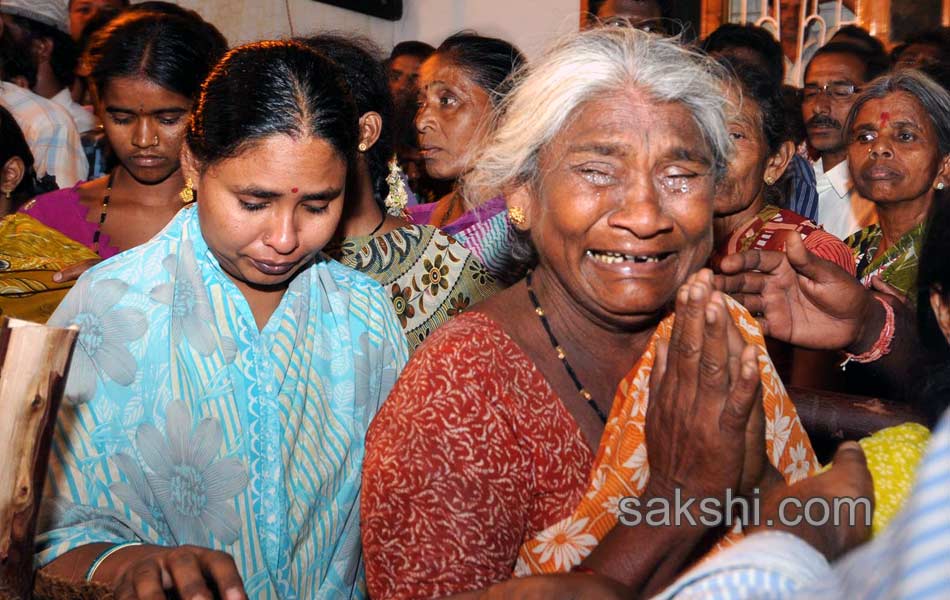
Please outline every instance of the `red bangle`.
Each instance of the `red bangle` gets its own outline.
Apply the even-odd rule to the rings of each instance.
[[[579,564],[571,569],[571,573],[578,573],[591,575],[595,575],[597,573],[593,569]]]
[[[873,296],[885,307],[885,322],[878,338],[869,350],[860,354],[854,354],[845,352],[846,358],[840,365],[841,369],[845,370],[848,363],[852,361],[860,363],[868,363],[876,361],[880,359],[889,353],[891,349],[891,344],[895,331],[895,314],[892,306],[887,302],[878,296]]]

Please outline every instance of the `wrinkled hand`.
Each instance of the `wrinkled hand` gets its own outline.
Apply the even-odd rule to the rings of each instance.
[[[52,278],[54,282],[66,282],[78,279],[80,275],[90,268],[103,260],[100,258],[96,258],[92,259],[88,259],[69,266],[55,273]]]
[[[735,490],[741,483],[749,487],[759,480],[765,467],[764,426],[759,390],[758,357],[756,348],[743,341],[728,312],[723,295],[713,290],[711,271],[705,269],[690,277],[677,293],[675,322],[669,344],[657,348],[657,357],[651,379],[650,399],[646,417],[646,440],[650,466],[649,494],[670,497],[677,487],[686,498],[723,497],[727,488]]]
[[[479,600],[546,600],[554,598],[561,600],[619,600],[630,596],[630,592],[618,583],[606,577],[594,574],[582,573],[550,575],[516,578],[494,585],[479,595]]]
[[[762,498],[762,523],[750,529],[747,533],[769,529],[785,531],[798,536],[824,554],[830,562],[867,540],[871,531],[871,517],[864,503],[857,503],[853,516],[848,503],[840,503],[836,527],[834,515],[835,498],[867,498],[873,514],[874,493],[872,480],[863,451],[857,442],[844,442],[836,451],[831,468],[826,472],[807,478],[789,486],[777,487]],[[823,498],[828,504],[828,518],[826,523],[811,525],[805,520],[804,504],[813,498]],[[781,521],[781,502],[788,498],[798,499],[794,504],[785,504],[784,517],[793,520],[800,518],[801,522],[795,525]],[[821,511],[813,509],[814,518],[821,518]],[[773,525],[766,525],[770,519]]]
[[[758,316],[765,335],[805,348],[820,350],[837,350],[849,347],[862,338],[862,326],[868,322],[876,304],[871,293],[849,274],[838,266],[809,252],[798,236],[790,236],[786,243],[786,252],[748,251],[728,256],[721,263],[722,276],[717,277],[716,286],[742,303],[749,311]]]
[[[155,552],[130,564],[122,570],[115,582],[113,593],[116,600],[164,600],[167,596],[189,600],[220,598],[224,600],[247,600],[242,581],[232,557],[225,553],[195,546],[181,546],[171,548],[157,547]]]

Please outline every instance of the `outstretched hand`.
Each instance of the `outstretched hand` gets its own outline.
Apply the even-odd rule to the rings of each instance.
[[[52,278],[57,283],[72,281],[78,279],[80,275],[93,266],[103,261],[100,257],[82,261],[69,266],[55,273]]]
[[[862,448],[855,442],[844,442],[836,451],[831,468],[824,472],[791,485],[775,488],[763,498],[762,523],[749,530],[750,536],[753,531],[769,529],[789,532],[803,539],[832,561],[851,549],[867,540],[870,535],[874,501],[874,492],[872,480]],[[822,521],[812,523],[810,513],[818,514],[822,511],[807,508],[817,501],[823,503],[828,511]],[[848,499],[858,500],[851,503]]]
[[[877,305],[871,292],[867,290],[851,275],[836,265],[809,252],[798,236],[790,236],[786,243],[786,252],[752,250],[724,257],[721,264],[722,274],[716,277],[717,288],[733,296],[758,318],[765,335],[805,348],[820,350],[839,350],[851,346],[861,339],[863,328],[871,320]]]

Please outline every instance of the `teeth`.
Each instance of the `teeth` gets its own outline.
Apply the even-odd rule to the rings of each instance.
[[[653,263],[658,262],[666,255],[655,255],[651,256],[641,255],[631,255],[614,252],[596,252],[588,249],[587,255],[592,258],[606,264],[617,264],[626,261],[631,261],[637,263]]]

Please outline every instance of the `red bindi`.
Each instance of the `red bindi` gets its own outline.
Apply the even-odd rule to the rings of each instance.
[[[889,120],[890,116],[889,112],[882,112],[880,116],[880,124],[881,128],[885,127],[887,124]]]
[[[298,187],[294,187],[291,189],[292,193],[297,193],[298,191]]]

